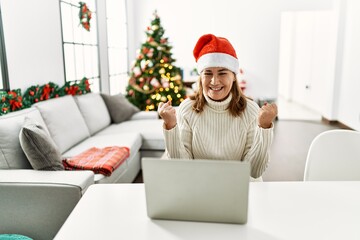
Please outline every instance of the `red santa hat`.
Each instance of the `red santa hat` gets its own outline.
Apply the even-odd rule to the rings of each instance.
[[[200,37],[193,51],[193,54],[197,63],[197,70],[200,74],[205,68],[212,67],[223,67],[228,69],[237,74],[239,73],[239,62],[237,58],[236,52],[230,42],[225,38],[221,37],[217,37],[212,34],[207,34]]]

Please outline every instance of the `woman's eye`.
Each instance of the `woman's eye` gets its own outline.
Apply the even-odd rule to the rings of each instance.
[[[219,76],[226,76],[228,74],[226,72],[223,72],[219,73]]]

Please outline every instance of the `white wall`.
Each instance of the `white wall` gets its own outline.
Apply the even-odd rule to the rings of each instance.
[[[296,38],[295,33],[295,29],[294,27],[296,18],[294,12],[285,12],[281,14],[280,46],[279,53],[279,65],[278,88],[278,92],[279,96],[288,101],[292,101],[293,97],[293,85],[294,59],[295,55],[293,46]]]
[[[329,120],[337,120],[354,129],[360,130],[360,108],[357,103],[360,90],[359,70],[360,56],[360,14],[360,2],[356,0],[335,0],[332,11],[290,12],[283,14],[283,22],[281,39],[282,45],[280,53],[279,93],[286,98],[295,101],[313,109]],[[305,89],[306,84],[309,88]]]
[[[177,61],[176,65],[185,69],[191,69],[196,66],[192,55],[192,51],[198,38],[204,33],[213,33],[228,38],[233,44],[236,49],[241,66],[244,70],[244,76],[247,80],[247,94],[255,98],[277,98],[278,82],[280,27],[281,12],[291,10],[320,10],[332,8],[332,0],[216,0],[183,0],[179,1],[155,0],[150,1],[144,0],[128,0],[132,7],[132,17],[128,21],[136,21],[132,30],[137,32],[132,33],[135,49],[128,48],[130,55],[134,60],[136,48],[139,48],[145,39],[145,29],[150,23],[153,11],[157,9],[167,36],[174,47],[173,52]]]
[[[341,82],[339,89],[339,96],[338,119],[340,121],[355,129],[360,131],[360,106],[359,102],[360,84],[360,16],[360,1],[356,0],[348,0],[343,2],[346,12],[344,25],[344,44],[341,65],[342,67],[340,76]]]
[[[21,88],[23,91],[31,85],[47,83],[51,81],[60,85],[64,85],[64,75],[60,18],[59,5],[59,0],[0,0],[3,21],[8,70],[11,89],[17,88]]]
[[[288,100],[296,102],[316,111],[328,119],[332,119],[332,108],[335,79],[335,70],[337,42],[337,15],[335,10],[328,10],[324,11],[316,11],[284,12],[282,18],[282,24],[279,73],[279,94]]]

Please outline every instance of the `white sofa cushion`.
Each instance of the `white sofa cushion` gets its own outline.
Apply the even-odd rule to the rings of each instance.
[[[129,120],[134,120],[151,119],[159,119],[159,116],[157,112],[155,111],[141,111],[139,112],[138,112],[133,115],[132,116]]]
[[[19,134],[24,122],[25,116],[38,122],[44,126],[45,124],[38,109],[34,108],[30,108],[6,114],[0,117],[0,169],[32,169],[32,168],[27,158],[21,148],[19,140]],[[48,133],[48,130],[45,126],[45,129]]]
[[[80,110],[89,130],[90,136],[111,124],[111,120],[110,115],[103,99],[100,94],[94,93],[87,93],[89,94],[75,96],[76,103],[77,103]]]
[[[76,145],[72,148],[62,154],[62,158],[69,158],[79,154],[90,148],[95,146],[101,148],[111,146],[124,146],[129,147],[130,151],[130,156],[134,154],[140,150],[141,144],[141,138],[140,134],[135,132],[136,133],[112,134],[100,136],[100,135],[93,136]]]
[[[105,182],[111,183],[116,182],[120,177],[128,169],[128,165],[132,164],[131,161],[140,161],[138,158],[138,153],[140,149],[141,145],[141,137],[139,133],[133,132],[134,133],[112,134],[101,136],[93,136],[80,143],[72,148],[68,151],[63,154],[63,158],[69,158],[81,153],[90,148],[94,146],[101,148],[109,146],[124,146],[129,147],[130,151],[130,155],[127,160],[118,167],[110,176],[105,178],[105,176],[100,174],[95,174],[95,181]]]
[[[46,124],[51,136],[58,147],[60,152],[63,153],[81,141],[82,141],[90,136],[90,134],[83,117],[73,97],[74,96],[63,96],[65,97],[56,98],[35,104],[34,106],[38,108]]]
[[[137,132],[141,134],[142,140],[141,150],[160,150],[164,151],[165,147],[165,143],[163,133],[163,120],[159,119],[146,119],[142,120],[138,120],[126,121],[119,124],[113,124],[101,131],[96,134],[95,136],[115,134],[121,134],[126,133]]]

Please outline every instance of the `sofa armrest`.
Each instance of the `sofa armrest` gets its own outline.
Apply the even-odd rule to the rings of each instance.
[[[0,170],[0,233],[16,233],[25,235],[35,239],[52,239],[63,224],[85,191],[94,181],[94,174],[89,171],[55,171],[17,170],[14,169],[10,170]]]
[[[159,116],[157,112],[155,111],[141,111],[139,112],[138,112],[134,114],[133,115],[129,120],[134,120],[151,119],[159,119]]]
[[[40,171],[29,169],[21,169],[1,170],[0,168],[0,184],[8,183],[25,184],[42,184],[67,185],[76,187],[80,188],[82,193],[84,193],[88,187],[94,183],[94,173],[91,171]]]

